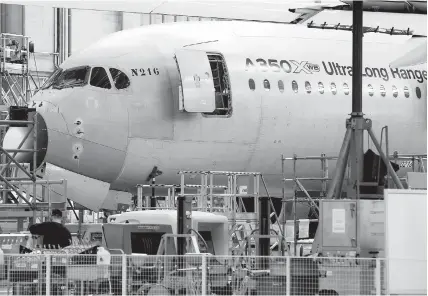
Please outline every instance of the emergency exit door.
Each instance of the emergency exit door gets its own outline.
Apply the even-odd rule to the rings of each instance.
[[[183,49],[175,52],[175,58],[180,76],[179,105],[179,110],[189,112],[196,112],[201,113],[212,112],[216,109],[215,100],[215,91],[210,64],[206,52],[202,51],[187,49]]]

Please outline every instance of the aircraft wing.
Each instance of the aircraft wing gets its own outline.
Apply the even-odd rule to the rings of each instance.
[[[159,14],[166,15],[193,16],[209,18],[257,21],[270,22],[282,22],[287,23],[300,16],[290,11],[290,9],[308,8],[311,11],[316,11],[326,7],[332,7],[346,4],[338,0],[306,0],[298,2],[290,0],[182,0],[158,0],[106,1],[104,2],[91,0],[79,1],[40,1],[0,0],[0,3],[63,8],[106,11],[115,11],[132,13]]]

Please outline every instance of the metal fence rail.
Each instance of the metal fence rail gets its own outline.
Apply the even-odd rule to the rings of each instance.
[[[112,255],[107,252],[100,254],[58,255],[57,254],[4,255],[4,260],[0,261],[0,295],[317,295],[378,295],[385,294],[385,283],[384,259],[372,259],[346,258],[335,259],[306,257],[274,257],[214,256],[206,254],[179,256]]]

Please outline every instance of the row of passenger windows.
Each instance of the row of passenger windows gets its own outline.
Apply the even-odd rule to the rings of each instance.
[[[338,88],[333,81],[329,86],[331,93],[335,96],[338,92]],[[291,88],[295,93],[299,93],[299,85],[297,81],[293,80],[291,84]],[[304,91],[309,94],[312,92],[312,86],[310,82],[306,81],[304,85]],[[326,88],[322,82],[318,82],[317,89],[320,94],[324,94]],[[267,91],[271,91],[271,84],[266,78],[263,82],[263,88]],[[347,83],[343,83],[342,88],[344,94],[349,95],[351,90]],[[277,86],[280,92],[284,92],[285,88],[283,80],[278,80]],[[369,83],[366,88],[370,96],[373,96],[375,92],[374,87]],[[385,86],[380,85],[379,89],[382,97],[385,97],[387,92]],[[256,87],[255,81],[253,79],[249,79],[249,88],[254,91]],[[404,96],[409,99],[410,96],[410,90],[406,85],[404,88]],[[392,92],[394,97],[398,97],[399,92],[396,86],[392,86]],[[418,99],[422,96],[420,87],[416,87],[415,91]]]
[[[42,87],[42,89],[47,89],[51,87],[56,89],[60,89],[68,87],[75,87],[87,85],[88,81],[91,86],[107,89],[111,89],[114,83],[115,88],[119,90],[128,88],[130,85],[130,81],[127,75],[123,72],[114,68],[109,68],[110,76],[111,74],[112,82],[110,79],[105,68],[101,67],[95,67],[83,66],[64,70],[60,68],[48,79]]]

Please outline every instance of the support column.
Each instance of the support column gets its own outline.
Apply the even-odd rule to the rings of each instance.
[[[152,196],[150,200],[150,207],[151,209],[155,209],[157,206],[157,201],[155,193],[157,193],[154,191],[156,191],[154,186],[156,183],[155,178],[153,178],[151,183],[153,186],[151,192],[152,190]]]
[[[258,251],[258,256],[268,257],[270,254],[270,239],[265,237],[270,234],[270,208],[269,197],[263,196],[265,197],[259,197],[259,232],[260,236],[258,243],[259,244]],[[261,258],[260,263],[260,268],[265,270],[268,266],[268,262],[267,258]]]
[[[71,10],[64,8],[55,8],[55,30],[54,51],[59,53],[58,62],[60,64],[65,61],[71,53],[71,26],[70,28],[71,20]]]
[[[349,160],[351,165],[350,180],[348,190],[348,197],[350,198],[359,199],[359,185],[362,180],[363,174],[364,139],[364,121],[362,109],[362,79],[363,51],[363,1],[353,1],[353,53],[352,64],[353,70],[352,83],[352,103],[351,124],[353,129],[350,149]]]
[[[191,228],[191,198],[187,199],[186,196],[178,196],[177,201],[177,234],[180,235],[184,234],[188,234]],[[184,255],[186,252],[186,239],[182,237],[177,237],[177,255]]]

